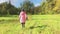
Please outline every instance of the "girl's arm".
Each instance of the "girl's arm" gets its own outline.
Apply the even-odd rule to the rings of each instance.
[[[28,19],[28,17],[25,13],[25,17],[27,21]]]

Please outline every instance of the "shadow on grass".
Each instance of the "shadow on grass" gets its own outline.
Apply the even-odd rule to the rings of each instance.
[[[44,25],[40,26],[35,26],[37,27],[31,26],[30,29],[38,28],[43,29],[47,27],[47,25]]]
[[[32,34],[33,31],[32,31],[34,28],[38,28],[39,30],[38,29],[39,33],[43,33],[41,32],[44,31],[47,26],[48,25],[41,25],[43,26],[38,26],[34,27],[36,26],[31,26],[29,29],[31,30],[30,33],[31,34]]]

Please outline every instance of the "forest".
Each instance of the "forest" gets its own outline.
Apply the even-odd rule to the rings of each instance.
[[[35,7],[33,3],[32,2],[28,0],[29,1],[25,1],[19,5],[21,6],[19,7],[18,8],[11,4],[10,0],[9,3],[5,2],[0,4],[0,16],[5,15],[18,15],[22,8],[24,8],[28,15],[29,14],[33,14],[31,15],[38,14],[42,14],[40,15],[49,14],[60,14],[60,0],[47,0],[41,3],[40,2],[40,6]]]

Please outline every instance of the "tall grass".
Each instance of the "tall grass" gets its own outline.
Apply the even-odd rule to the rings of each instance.
[[[21,28],[21,24],[20,24],[18,16],[14,17],[16,16],[11,17],[13,16],[9,17],[0,17],[0,34],[60,34],[60,16],[58,15],[31,15],[33,16],[29,15],[28,18],[29,16],[29,20],[27,20],[25,26],[27,26],[23,29]]]

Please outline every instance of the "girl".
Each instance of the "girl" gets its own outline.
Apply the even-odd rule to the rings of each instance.
[[[21,11],[19,15],[20,23],[22,24],[22,28],[26,27],[25,26],[25,24],[27,16],[25,10],[24,9],[22,10]]]

